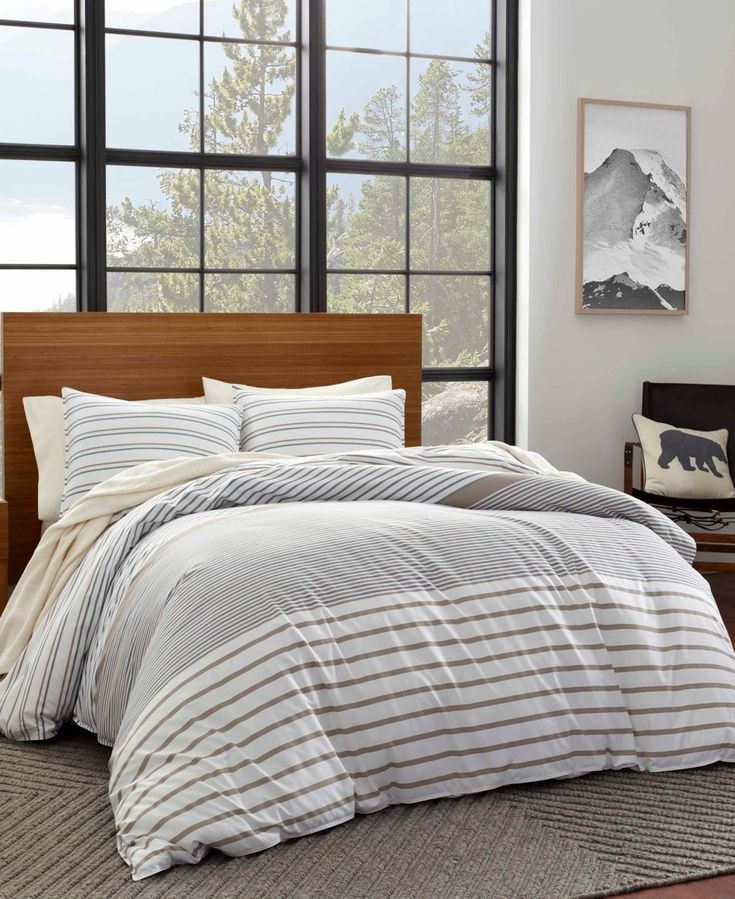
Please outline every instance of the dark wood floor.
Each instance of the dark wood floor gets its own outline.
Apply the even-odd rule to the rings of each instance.
[[[650,889],[626,894],[625,899],[714,899],[735,899],[735,875],[694,881],[669,887]],[[707,575],[731,639],[735,644],[735,573]],[[613,897],[613,899],[624,899],[624,897]]]

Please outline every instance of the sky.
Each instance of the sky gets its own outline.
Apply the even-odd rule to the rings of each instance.
[[[585,147],[584,170],[587,174],[593,171],[617,148],[632,150],[651,149],[660,152],[669,166],[686,182],[686,113],[676,110],[654,109],[643,107],[587,103],[585,107]]]
[[[198,106],[198,44],[183,41],[111,35],[107,39],[108,146],[188,150],[188,136],[177,131],[185,111]],[[71,32],[0,26],[0,93],[3,98],[0,141],[70,145],[74,140],[73,36]],[[0,262],[74,262],[74,176],[72,164],[0,161]],[[411,49],[415,52],[473,56],[475,44],[490,27],[487,0],[411,0]],[[405,0],[327,0],[328,42],[338,46],[404,51],[407,45]],[[340,107],[357,112],[380,87],[395,83],[405,88],[405,59],[372,57],[334,51],[329,54],[328,122],[332,123]],[[191,33],[198,31],[198,3],[188,0],[105,0],[108,27],[157,29]],[[73,277],[57,272],[32,273],[0,271],[0,309],[37,310],[73,288]],[[73,0],[0,0],[0,18],[72,23]],[[241,35],[231,15],[232,0],[204,0],[205,28],[211,34]],[[224,66],[220,44],[206,45],[205,78],[217,77]],[[149,171],[127,180],[134,199],[154,199]],[[287,121],[277,153],[292,153],[295,147],[294,117]],[[412,62],[411,87],[413,93],[425,61]],[[296,0],[289,0],[291,37],[295,37]],[[109,192],[117,197],[121,185],[118,179]]]

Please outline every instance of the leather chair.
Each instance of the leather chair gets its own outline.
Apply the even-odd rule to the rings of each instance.
[[[642,412],[645,417],[677,427],[703,431],[710,431],[724,428],[728,430],[728,461],[731,474],[735,483],[735,386],[725,385],[683,384],[643,382]],[[735,499],[708,500],[664,497],[634,487],[634,454],[640,443],[626,442],[624,457],[624,491],[658,508],[675,521],[686,526],[696,541],[699,551],[713,553],[735,553],[735,533],[719,533],[731,524],[735,524]],[[695,562],[695,567],[712,571],[735,571],[735,562]]]

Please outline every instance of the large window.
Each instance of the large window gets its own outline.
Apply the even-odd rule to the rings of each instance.
[[[0,118],[0,309],[74,311],[78,301],[78,265],[77,214],[79,148],[75,95],[75,73],[78,38],[73,0],[51,0],[43,5],[22,0],[4,0],[0,5],[0,95],[2,99]]]
[[[517,0],[181,0],[4,0],[0,22],[0,77],[5,103],[0,130],[0,308],[127,311],[420,312],[424,319],[424,433],[426,443],[512,436],[514,106]]]

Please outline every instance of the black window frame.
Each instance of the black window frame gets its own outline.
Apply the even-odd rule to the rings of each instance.
[[[295,155],[245,156],[204,152],[204,127],[200,127],[200,152],[123,149],[106,147],[105,46],[107,33],[198,41],[200,50],[200,122],[204,122],[204,45],[209,41],[230,40],[204,34],[204,4],[200,1],[199,34],[180,34],[105,27],[105,0],[76,0],[74,24],[66,25],[0,19],[0,25],[72,29],[75,35],[75,145],[59,146],[0,143],[0,158],[75,162],[77,187],[77,249],[75,265],[2,265],[14,269],[77,269],[77,311],[107,311],[107,271],[128,270],[126,266],[108,266],[106,243],[106,171],[108,165],[155,166],[192,169],[200,172],[200,250],[199,267],[186,270],[198,274],[200,311],[204,309],[204,275],[224,270],[205,268],[204,172],[212,169],[293,172],[295,180],[295,268],[277,271],[295,278],[295,311],[300,312],[327,312],[327,174],[334,172],[357,174],[394,174],[405,178],[420,177],[485,180],[491,184],[491,270],[485,274],[491,278],[491,356],[489,368],[424,368],[424,382],[474,381],[488,383],[490,437],[515,441],[516,245],[518,56],[519,0],[487,0],[491,8],[492,59],[491,158],[489,166],[328,159],[326,149],[326,0],[297,0],[295,121],[296,145]],[[226,269],[229,274],[263,272],[267,270]],[[410,278],[409,262],[402,274]],[[156,269],[133,268],[142,273]],[[240,43],[265,43],[236,39]]]

